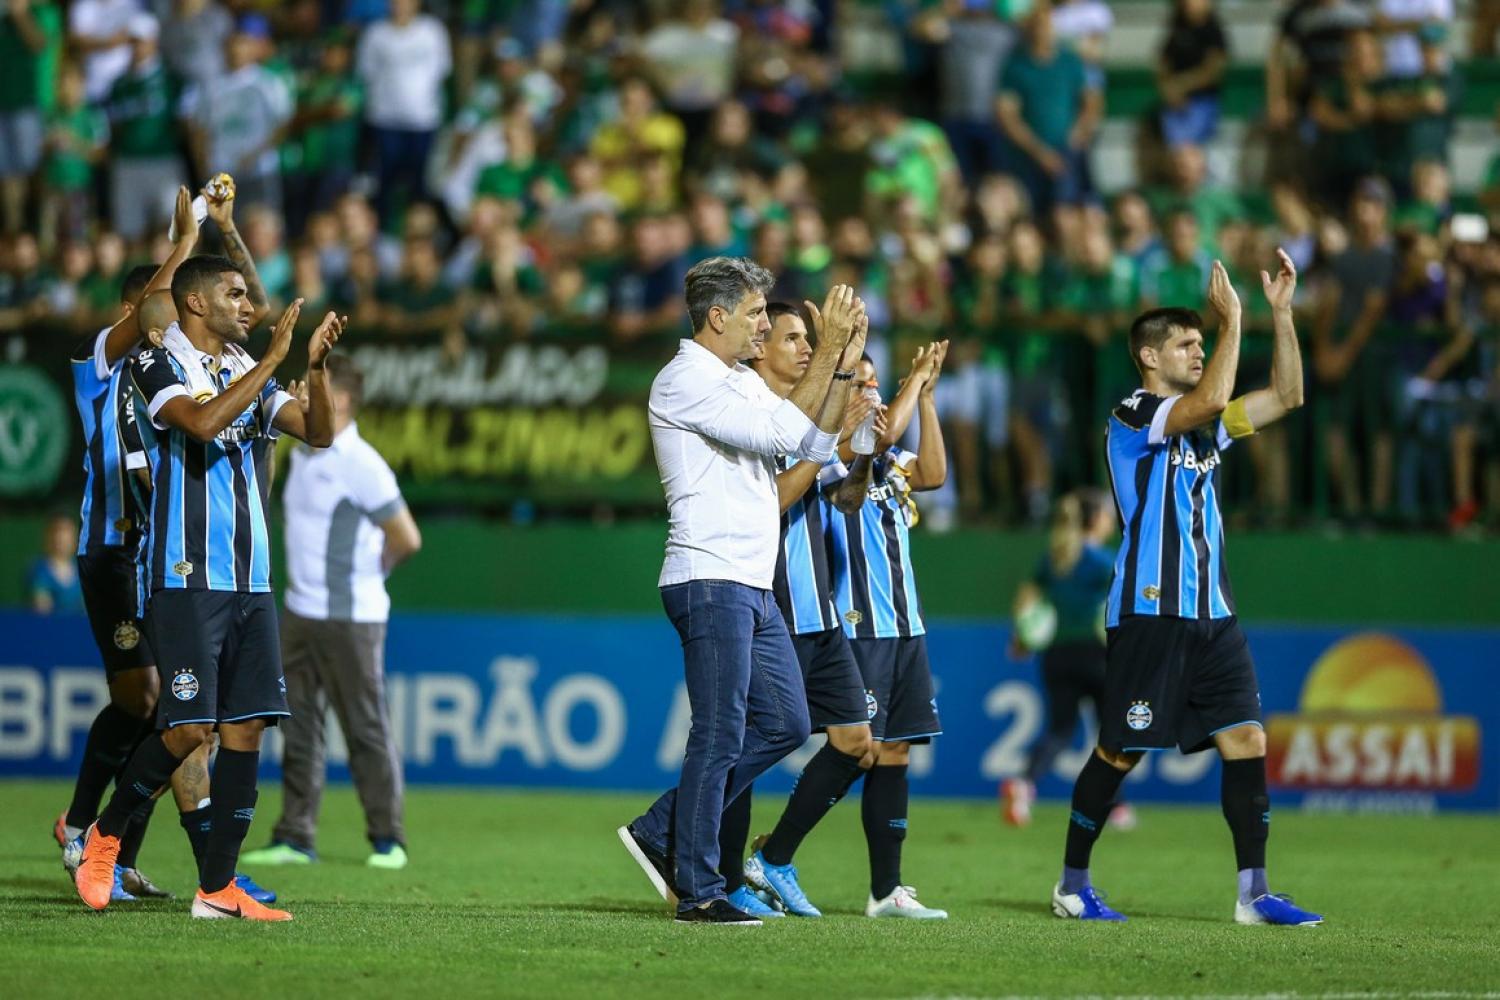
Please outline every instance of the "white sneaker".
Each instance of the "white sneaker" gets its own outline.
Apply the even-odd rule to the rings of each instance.
[[[866,916],[872,918],[892,917],[912,919],[946,919],[948,915],[947,911],[925,907],[917,900],[914,888],[909,886],[897,886],[886,898],[877,901],[871,896],[866,905]]]

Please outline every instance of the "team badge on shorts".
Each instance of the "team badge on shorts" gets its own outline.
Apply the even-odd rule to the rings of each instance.
[[[872,692],[867,690],[866,695],[866,702],[868,719],[873,720],[878,713],[879,708],[877,699]]]
[[[1136,731],[1141,731],[1150,727],[1154,716],[1147,701],[1138,701],[1131,704],[1126,714],[1126,723],[1129,728]]]
[[[140,634],[138,629],[132,622],[126,621],[118,624],[113,633],[113,642],[117,649],[124,651],[128,651],[136,648],[140,640]]]
[[[195,698],[199,692],[199,682],[193,673],[189,671],[183,671],[178,673],[173,677],[171,686],[172,694],[180,701],[189,701]]]

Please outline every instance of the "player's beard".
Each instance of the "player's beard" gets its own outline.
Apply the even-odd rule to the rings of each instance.
[[[237,311],[228,311],[222,316],[216,316],[212,329],[215,335],[219,337],[223,342],[241,345],[249,341],[249,330],[241,327]]]

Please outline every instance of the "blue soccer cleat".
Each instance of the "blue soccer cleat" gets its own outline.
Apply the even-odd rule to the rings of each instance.
[[[823,915],[808,899],[798,883],[796,867],[791,864],[776,866],[766,861],[761,851],[756,851],[745,863],[744,876],[747,883],[755,888],[767,893],[782,904],[786,911],[797,916],[815,918]]]
[[[1086,886],[1076,894],[1063,894],[1060,883],[1054,887],[1052,898],[1052,911],[1058,918],[1114,922],[1126,922],[1126,916],[1112,909],[1105,904],[1103,895],[1091,886]]]
[[[785,914],[769,905],[747,884],[737,889],[726,898],[732,906],[753,917],[764,919],[782,918]]]
[[[249,876],[241,873],[236,873],[232,883],[257,902],[264,904],[274,903],[277,899],[277,894],[272,890],[261,887]]]
[[[1249,903],[1236,902],[1234,922],[1245,925],[1264,924],[1286,926],[1315,926],[1323,923],[1322,915],[1310,912],[1295,906],[1288,895],[1265,893]]]
[[[115,864],[113,883],[110,896],[110,902],[117,902],[123,901],[127,902],[136,901],[137,897],[126,890],[122,883],[122,875],[126,870],[120,866]]]

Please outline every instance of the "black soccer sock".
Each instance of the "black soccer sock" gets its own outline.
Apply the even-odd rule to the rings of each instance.
[[[1223,814],[1230,828],[1235,850],[1237,870],[1264,869],[1266,864],[1266,849],[1269,833],[1269,805],[1265,757],[1247,759],[1223,760],[1221,802]]]
[[[1121,785],[1127,773],[1112,766],[1095,753],[1091,753],[1075,784],[1072,797],[1070,818],[1066,839],[1064,865],[1069,868],[1086,870],[1089,866],[1092,849],[1104,827]]]
[[[790,863],[801,842],[845,794],[862,773],[860,758],[847,755],[838,750],[830,743],[825,745],[806,766],[799,777],[782,816],[762,847],[762,852],[767,862],[778,866]]]
[[[144,839],[157,799],[151,797],[132,814],[125,833],[121,839],[121,847],[116,863],[125,868],[136,868],[139,851]]]
[[[726,895],[737,891],[743,884],[744,855],[751,821],[753,785],[746,788],[735,800],[726,806],[721,817],[719,840],[720,851],[719,872],[724,879]]]
[[[143,721],[109,703],[97,715],[89,730],[72,800],[65,819],[66,825],[80,829],[87,828],[97,817],[104,792],[129,760],[133,749],[142,737]]]
[[[189,840],[195,861],[195,870],[201,874],[202,863],[206,854],[209,835],[212,826],[211,807],[206,805],[180,814],[180,822]]]
[[[902,845],[906,835],[909,789],[906,765],[877,765],[869,770],[865,780],[862,807],[862,816],[870,863],[872,896],[877,900],[884,899],[900,884]]]
[[[137,748],[116,782],[115,791],[98,819],[98,829],[102,834],[119,837],[125,833],[130,819],[142,806],[151,801],[157,791],[167,783],[181,762],[165,745],[160,733],[151,733]]]
[[[232,880],[242,844],[252,823],[257,795],[256,787],[259,751],[233,750],[220,746],[211,781],[211,810],[212,823],[201,868],[200,886],[206,894],[223,890]]]

